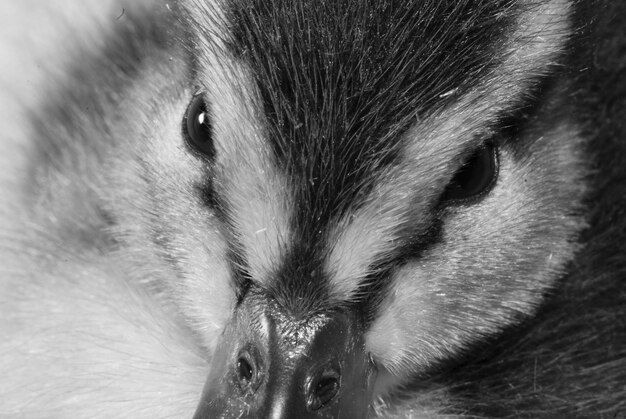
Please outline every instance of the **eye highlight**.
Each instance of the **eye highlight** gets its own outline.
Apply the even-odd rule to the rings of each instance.
[[[488,143],[475,150],[474,152],[458,170],[446,188],[443,194],[442,200],[447,203],[451,204],[460,203],[471,203],[486,194],[492,189],[496,182],[499,168],[498,155],[496,147],[493,143]]]
[[[215,156],[215,150],[213,138],[213,128],[211,115],[203,94],[196,94],[193,97],[185,113],[183,120],[183,133],[186,141],[191,148],[202,155],[211,159]]]

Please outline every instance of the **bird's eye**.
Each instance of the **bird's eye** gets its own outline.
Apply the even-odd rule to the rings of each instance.
[[[196,94],[192,99],[188,107],[183,120],[183,133],[189,146],[202,155],[209,158],[213,158],[215,154],[215,150],[213,140],[213,130],[211,118],[204,96],[200,94]]]
[[[498,157],[496,147],[491,143],[487,143],[476,150],[467,160],[454,176],[448,185],[443,195],[443,200],[448,203],[465,203],[481,197],[491,190],[495,183],[498,173]]]

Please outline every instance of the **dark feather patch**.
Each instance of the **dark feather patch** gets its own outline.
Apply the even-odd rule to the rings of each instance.
[[[234,1],[230,5],[229,22],[233,36],[231,50],[249,66],[263,101],[268,137],[272,144],[279,167],[286,172],[295,187],[297,212],[295,223],[305,240],[311,240],[325,224],[357,205],[372,185],[376,172],[396,159],[400,149],[400,136],[416,119],[438,109],[457,96],[446,92],[460,93],[479,82],[488,69],[492,68],[514,13],[510,0],[483,2],[429,0],[410,3],[390,1],[302,1]]]

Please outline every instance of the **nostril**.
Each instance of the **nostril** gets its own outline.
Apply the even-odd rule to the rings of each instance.
[[[340,375],[338,371],[334,369],[325,369],[315,377],[312,379],[308,390],[307,403],[310,410],[317,410],[332,401],[336,396],[340,388]]]

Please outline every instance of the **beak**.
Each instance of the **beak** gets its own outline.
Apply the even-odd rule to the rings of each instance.
[[[362,419],[367,417],[376,373],[373,364],[364,349],[362,322],[352,312],[338,311],[316,315],[303,320],[295,320],[278,307],[277,303],[258,295],[249,292],[238,307],[223,334],[212,361],[212,368],[204,388],[202,398],[193,419],[266,418],[277,419],[300,418],[323,418]]]

